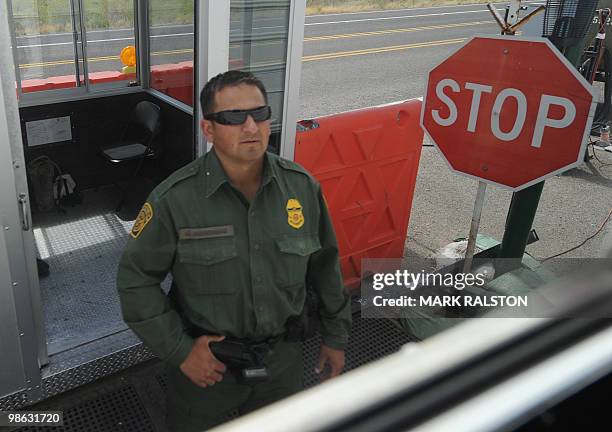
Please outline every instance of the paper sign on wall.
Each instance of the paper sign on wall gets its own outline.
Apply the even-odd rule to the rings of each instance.
[[[57,142],[68,141],[72,140],[70,116],[60,117],[26,122],[26,128],[27,142],[29,147],[40,145]]]

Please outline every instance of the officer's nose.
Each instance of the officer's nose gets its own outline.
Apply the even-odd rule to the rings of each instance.
[[[252,133],[257,132],[259,127],[251,115],[247,115],[247,118],[243,126],[243,127],[246,132],[250,132]]]

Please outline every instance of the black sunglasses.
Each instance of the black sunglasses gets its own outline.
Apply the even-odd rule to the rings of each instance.
[[[245,123],[249,114],[255,122],[259,122],[271,119],[271,106],[262,106],[253,109],[241,110],[228,110],[204,115],[204,119],[210,120],[223,125],[239,125]]]

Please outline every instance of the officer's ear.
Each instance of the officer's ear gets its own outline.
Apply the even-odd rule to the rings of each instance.
[[[208,142],[213,143],[214,141],[214,126],[212,121],[204,119],[202,119],[200,123],[201,130],[207,141]]]

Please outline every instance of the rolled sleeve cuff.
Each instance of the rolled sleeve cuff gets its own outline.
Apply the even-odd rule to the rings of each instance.
[[[322,341],[323,345],[327,346],[333,349],[345,351],[348,344],[348,336],[343,336],[328,334],[322,334]]]
[[[192,349],[195,342],[193,338],[192,338],[186,334],[183,334],[175,350],[167,357],[163,360],[174,366],[179,367],[185,360],[190,353]]]

